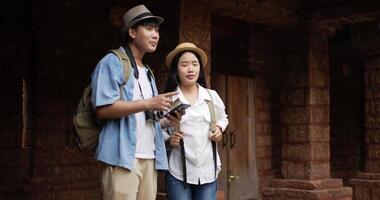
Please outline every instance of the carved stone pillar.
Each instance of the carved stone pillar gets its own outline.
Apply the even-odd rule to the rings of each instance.
[[[295,32],[294,30],[283,39],[284,43],[282,45],[285,47],[283,53],[284,64],[282,72],[282,87],[281,102],[282,112],[281,117],[283,142],[282,153],[282,165],[281,172],[284,179],[275,179],[271,181],[269,186],[263,189],[263,195],[264,199],[297,199],[301,200],[310,199],[322,200],[326,199],[333,200],[345,200],[352,199],[352,189],[348,187],[343,187],[342,179],[331,179],[330,174],[330,136],[329,115],[330,109],[329,82],[329,52],[328,39],[329,29],[318,26],[315,26]]]

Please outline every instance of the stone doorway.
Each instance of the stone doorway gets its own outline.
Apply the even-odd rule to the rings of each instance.
[[[346,26],[336,32],[334,37],[329,39],[330,52],[330,125],[331,173],[332,178],[341,178],[346,187],[349,179],[355,177],[357,173],[363,170],[364,164],[364,118],[363,114],[364,102],[364,79],[363,68],[358,57],[357,50],[355,50],[352,41],[352,32],[350,26]]]

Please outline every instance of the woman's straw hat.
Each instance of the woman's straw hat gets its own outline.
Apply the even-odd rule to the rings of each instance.
[[[176,48],[169,53],[166,58],[166,64],[169,69],[171,65],[174,57],[179,53],[185,51],[191,51],[197,53],[200,58],[200,62],[201,62],[203,67],[205,67],[207,63],[207,56],[205,52],[192,43],[186,42],[185,42],[177,45]]]

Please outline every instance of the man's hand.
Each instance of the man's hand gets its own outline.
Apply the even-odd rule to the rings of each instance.
[[[215,131],[214,132],[210,132],[209,135],[209,139],[213,141],[218,142],[222,139],[222,132],[220,128],[220,127],[217,126]]]
[[[170,138],[170,145],[173,147],[178,147],[180,144],[180,140],[184,139],[183,138],[183,137],[182,133],[176,131],[176,132],[173,133]]]
[[[161,94],[159,95],[146,100],[146,108],[147,110],[160,111],[167,111],[169,110],[172,103],[171,97],[178,94],[178,92],[169,92],[167,93]]]

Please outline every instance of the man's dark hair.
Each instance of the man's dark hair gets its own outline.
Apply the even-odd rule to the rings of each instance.
[[[194,54],[197,58],[199,62],[200,68],[198,80],[196,82],[203,87],[207,88],[206,84],[204,68],[203,64],[201,61],[200,57],[196,52],[192,51],[183,51],[179,53],[173,58],[169,71],[169,75],[166,82],[165,92],[168,92],[175,91],[180,82],[178,75],[178,65],[179,59],[184,53],[189,52]]]

